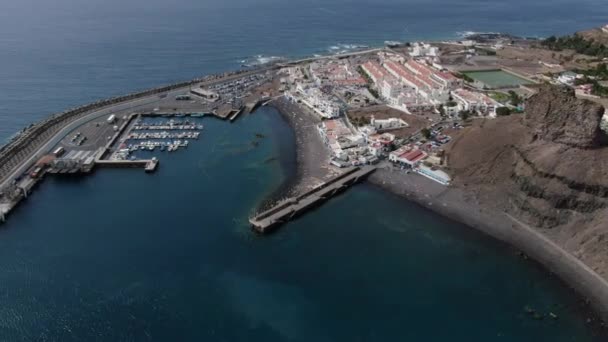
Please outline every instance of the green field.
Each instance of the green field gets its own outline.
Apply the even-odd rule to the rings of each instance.
[[[489,70],[487,71],[474,71],[464,72],[464,74],[475,80],[480,82],[486,85],[490,88],[502,88],[511,86],[515,87],[526,84],[530,84],[531,82],[525,79],[504,71],[502,70]]]

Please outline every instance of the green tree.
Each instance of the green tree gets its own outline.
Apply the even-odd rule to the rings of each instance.
[[[510,98],[510,103],[514,106],[518,106],[522,103],[522,99],[515,91],[511,90],[508,91]]]
[[[507,107],[500,107],[496,109],[496,114],[499,116],[507,116],[511,114],[511,110]]]
[[[427,139],[430,139],[431,137],[431,132],[428,128],[424,128],[421,130],[421,134]]]
[[[467,120],[470,118],[471,114],[471,112],[467,110],[463,110],[465,111],[461,111],[460,114],[461,119],[466,121]]]

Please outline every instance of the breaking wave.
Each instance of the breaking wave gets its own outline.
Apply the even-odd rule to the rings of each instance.
[[[337,45],[330,46],[327,50],[329,53],[334,54],[338,54],[350,52],[356,50],[365,49],[370,47],[368,45],[352,44],[335,44]]]
[[[240,62],[242,66],[249,67],[257,66],[266,64],[279,61],[286,60],[286,58],[278,56],[271,56],[257,55],[241,60]]]

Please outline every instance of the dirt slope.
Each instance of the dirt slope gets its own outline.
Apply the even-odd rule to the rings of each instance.
[[[455,186],[463,187],[472,193],[480,203],[511,214],[535,227],[571,252],[603,276],[608,278],[608,148],[605,144],[605,135],[598,127],[604,110],[600,105],[575,98],[573,92],[563,88],[547,86],[527,101],[526,114],[476,122],[462,131],[448,150],[448,162]]]

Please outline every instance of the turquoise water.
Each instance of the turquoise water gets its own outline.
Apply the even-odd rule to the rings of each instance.
[[[522,85],[532,83],[525,79],[504,71],[500,70],[494,70],[490,71],[479,71],[465,72],[466,75],[487,85],[491,88],[496,88],[512,86],[515,87]]]
[[[183,151],[160,154],[161,167],[153,176],[138,170],[102,170],[86,178],[48,178],[0,229],[0,341],[311,341],[385,341],[389,340],[438,341],[606,341],[585,324],[586,313],[575,295],[552,276],[508,248],[451,221],[367,185],[357,186],[319,209],[283,227],[278,234],[262,238],[251,233],[246,222],[253,209],[285,179],[290,160],[281,167],[277,158],[293,156],[293,135],[272,109],[265,108],[232,124],[206,119],[202,138]],[[371,45],[385,41],[456,37],[459,31],[505,31],[526,35],[565,33],[602,24],[608,16],[608,6],[603,0],[554,1],[549,12],[545,2],[516,0],[511,2],[459,0],[406,1],[382,0],[371,3],[360,0],[289,2],[275,0],[245,1],[123,1],[27,0],[3,4],[0,17],[0,141],[31,122],[76,104],[240,66],[243,62],[270,56],[299,56],[343,50],[344,44]],[[533,320],[524,311],[525,306],[560,315],[558,320]],[[257,132],[267,135],[256,148],[252,142]]]

